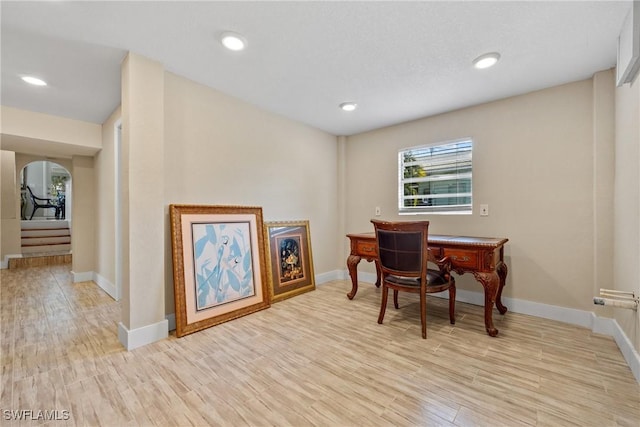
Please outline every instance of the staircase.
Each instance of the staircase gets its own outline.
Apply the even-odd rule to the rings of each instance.
[[[21,223],[21,238],[22,254],[49,254],[68,253],[71,249],[71,237],[69,224],[67,220],[23,220]]]

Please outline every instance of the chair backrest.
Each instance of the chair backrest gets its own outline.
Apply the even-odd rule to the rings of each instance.
[[[36,200],[34,200],[35,196],[32,191],[30,187],[27,184],[26,189],[28,190],[29,196],[33,202],[34,201]]]
[[[428,260],[428,231],[429,221],[413,221],[391,222],[375,220],[371,220],[375,228],[380,267],[383,273],[409,277],[419,277],[426,275]]]
[[[30,187],[27,184],[26,189],[27,189],[32,203],[35,208],[58,208],[58,206],[52,199],[35,196]]]

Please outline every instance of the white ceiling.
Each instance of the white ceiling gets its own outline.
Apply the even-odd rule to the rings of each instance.
[[[267,110],[337,135],[348,135],[590,77],[593,73],[615,66],[618,33],[631,6],[631,1],[578,1],[484,2],[472,1],[390,2],[362,1],[289,2],[155,1],[130,2],[64,1],[24,2],[1,1],[1,105],[100,123],[120,104],[120,63],[129,50],[161,62],[168,70]],[[217,39],[221,31],[241,32],[249,42],[247,50],[237,53],[224,50]],[[496,50],[503,57],[492,69],[475,70],[471,63],[475,57]],[[37,74],[50,83],[44,88],[28,86],[19,79],[20,74]],[[340,110],[337,105],[344,101],[356,101],[360,107],[351,114]]]

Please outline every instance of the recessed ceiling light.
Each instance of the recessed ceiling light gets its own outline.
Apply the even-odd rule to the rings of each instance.
[[[339,106],[342,110],[347,111],[353,111],[357,108],[357,104],[354,102],[344,102],[339,105]]]
[[[46,86],[47,84],[45,81],[39,78],[32,76],[21,76],[21,79],[27,83],[37,86]]]
[[[488,53],[480,56],[473,61],[474,67],[478,69],[483,69],[488,68],[496,64],[500,58],[500,54],[496,52],[491,52],[493,53]]]
[[[239,34],[231,32],[224,32],[221,37],[221,42],[227,49],[235,51],[239,51],[244,49],[247,44],[245,39]]]

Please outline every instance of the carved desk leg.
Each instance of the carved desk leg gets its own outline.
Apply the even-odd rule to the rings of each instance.
[[[474,277],[483,285],[484,289],[485,302],[484,306],[485,310],[485,327],[488,335],[494,337],[498,334],[498,330],[494,327],[492,317],[492,311],[493,307],[499,287],[500,279],[496,272],[485,273],[477,272],[473,272]]]
[[[347,260],[347,265],[348,269],[351,279],[352,283],[352,287],[351,291],[346,295],[350,300],[354,298],[357,292],[358,288],[357,270],[357,266],[361,259],[361,257],[356,255],[350,254]]]
[[[504,306],[501,301],[501,295],[506,282],[506,278],[508,270],[506,264],[503,262],[497,266],[497,273],[499,277],[500,281],[498,291],[496,297],[496,306],[500,313],[501,314],[505,314],[507,311],[507,307]]]

